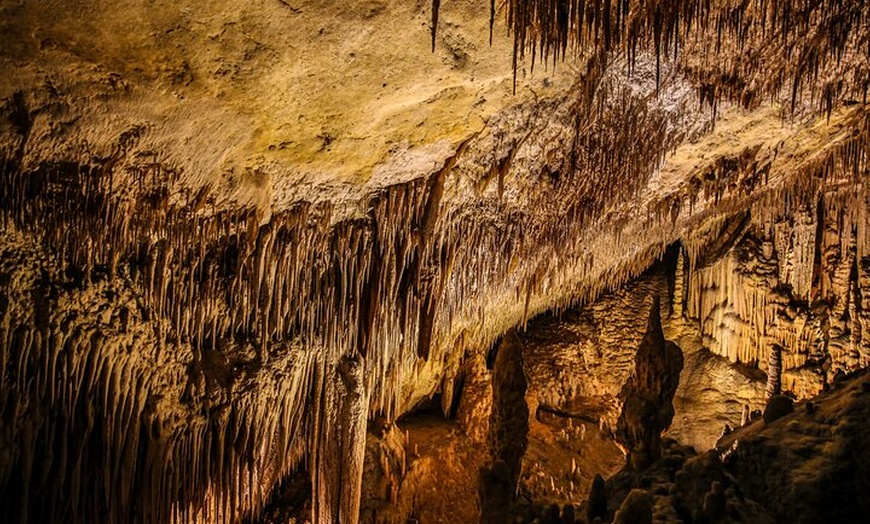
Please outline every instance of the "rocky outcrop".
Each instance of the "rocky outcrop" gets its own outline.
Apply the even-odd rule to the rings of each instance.
[[[523,363],[523,344],[515,331],[511,331],[503,339],[498,348],[493,368],[492,381],[493,399],[490,420],[489,443],[493,460],[503,460],[507,465],[510,473],[509,477],[515,487],[522,467],[522,461],[527,445],[529,417],[529,412],[525,397],[527,384]]]
[[[620,395],[623,405],[615,430],[615,438],[625,449],[629,466],[639,470],[647,468],[661,456],[661,434],[669,428],[674,416],[673,400],[678,386],[683,364],[683,353],[675,343],[665,340],[662,330],[660,314],[660,299],[655,297],[650,312],[647,330],[636,354],[634,371],[624,386]]]
[[[766,422],[759,420],[722,438],[719,449],[700,454],[669,439],[663,441],[661,458],[642,470],[628,466],[608,479],[582,507],[589,516],[605,522],[617,522],[627,514],[632,514],[630,522],[652,521],[710,523],[766,523],[781,522],[820,523],[833,519],[838,522],[859,522],[868,509],[866,497],[861,496],[867,489],[867,439],[870,434],[870,425],[867,411],[870,406],[870,374],[863,371],[843,380],[832,391],[824,393],[774,421]],[[602,500],[607,501],[607,515],[600,510]]]
[[[793,404],[793,400],[789,397],[781,395],[777,395],[770,398],[763,413],[763,419],[766,424],[768,424],[790,413],[794,410]]]
[[[616,513],[613,520],[614,524],[652,524],[653,520],[653,498],[647,490],[635,489],[629,493]]]
[[[759,501],[764,501],[779,521],[802,523],[845,522],[860,522],[870,509],[865,495],[870,489],[868,473],[870,441],[870,395],[870,374],[861,372],[848,380],[844,380],[831,391],[796,407],[794,411],[768,423],[759,421],[729,436],[721,442],[722,449],[733,449],[726,460],[728,469],[739,481],[745,493],[753,493]]]
[[[510,468],[504,460],[498,459],[492,462],[488,466],[481,468],[478,478],[478,492],[480,507],[480,523],[485,524],[494,524],[508,521],[514,513],[514,498],[517,485],[512,481]]]
[[[483,355],[474,355],[465,364],[462,377],[463,383],[460,394],[460,398],[455,417],[456,422],[470,439],[482,445],[487,444],[490,431],[490,425],[493,397],[493,385],[490,371],[486,369]]]
[[[714,522],[771,524],[775,522],[769,510],[758,502],[764,502],[753,493],[744,490],[737,479],[730,473],[714,451],[698,455],[692,448],[681,446],[672,440],[664,439],[661,458],[644,469],[638,470],[628,466],[606,481],[605,490],[608,503],[608,514],[601,518],[601,522],[681,522],[710,523]]]

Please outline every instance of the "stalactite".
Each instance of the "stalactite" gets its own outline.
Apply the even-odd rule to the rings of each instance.
[[[440,0],[432,0],[432,4],[431,13],[432,17],[431,30],[431,38],[432,52],[436,51],[435,50],[436,38],[440,7]],[[490,26],[492,28],[492,22]]]
[[[674,60],[687,66],[699,90],[712,93],[712,104],[724,97],[747,104],[760,97],[777,93],[789,84],[792,109],[807,91],[820,113],[830,113],[834,100],[849,92],[854,99],[864,95],[870,80],[870,69],[866,60],[836,77],[848,78],[849,82],[825,83],[823,70],[834,71],[842,68],[844,54],[864,52],[860,28],[867,18],[867,7],[863,1],[839,2],[829,0],[805,6],[788,3],[779,5],[761,0],[719,4],[698,1],[632,0],[605,1],[573,0],[508,0],[507,5],[507,23],[514,40],[513,75],[527,51],[541,55],[541,61],[563,57],[568,46],[599,60],[614,48],[632,64],[642,49],[655,55],[656,84],[661,80],[662,59],[673,49]],[[780,68],[781,75],[768,75],[772,67]],[[715,45],[707,45],[711,34],[715,34]],[[798,34],[814,36],[799,40]],[[796,26],[792,23],[796,18],[803,21]]]

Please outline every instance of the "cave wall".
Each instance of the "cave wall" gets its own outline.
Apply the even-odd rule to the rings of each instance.
[[[673,241],[716,208],[725,212],[747,199],[739,196],[719,208],[685,203],[684,218],[673,221],[673,208],[632,221],[629,207],[619,221],[570,214],[576,203],[565,196],[567,188],[544,172],[534,186],[513,177],[500,192],[500,173],[482,190],[468,190],[477,182],[469,175],[478,155],[452,157],[431,177],[374,190],[360,217],[339,218],[328,203],[301,203],[261,224],[252,210],[209,212],[208,198],[194,194],[182,200],[168,197],[172,174],[155,165],[119,170],[116,158],[88,168],[66,164],[45,165],[31,172],[13,158],[5,163],[4,196],[9,268],[6,289],[20,285],[24,291],[10,296],[4,318],[7,441],[18,443],[5,457],[4,476],[30,485],[23,508],[49,498],[76,497],[80,486],[103,485],[104,496],[67,502],[74,512],[122,520],[130,507],[170,508],[141,512],[141,519],[167,520],[198,513],[229,521],[264,504],[271,486],[297,466],[315,441],[310,429],[314,415],[308,410],[333,360],[353,351],[365,356],[365,382],[372,412],[394,416],[438,389],[449,374],[448,355],[461,335],[464,347],[481,348],[498,333],[548,307],[565,307],[643,271]],[[86,315],[75,298],[77,288],[90,295],[107,286],[136,296],[139,310],[116,315],[152,335],[154,342],[137,341],[122,360],[105,329],[74,330],[64,315]],[[815,187],[774,189],[757,205],[768,206],[775,199],[817,195],[825,180]],[[52,420],[86,420],[96,398],[102,400],[98,418],[113,430],[76,422],[74,429],[58,428]],[[23,264],[28,274],[43,273],[54,295],[33,281],[19,281],[14,264]],[[155,484],[146,490],[115,480],[129,470]],[[96,442],[109,451],[100,460],[77,458]],[[142,439],[143,430],[166,418],[165,435]],[[492,146],[492,135],[464,146],[463,153]],[[45,484],[33,470],[55,471],[56,484]],[[530,146],[525,158],[527,163],[542,151]],[[51,451],[42,445],[69,434]],[[101,308],[116,309],[111,293]],[[56,361],[74,356],[75,360],[57,368]],[[179,462],[190,465],[182,474],[175,467]],[[559,211],[540,214],[541,206]],[[583,195],[589,187],[574,186]]]
[[[691,259],[685,259],[688,284],[684,298],[687,316],[697,321],[706,347],[734,362],[739,362],[767,370],[771,348],[782,348],[783,388],[803,398],[815,395],[839,373],[848,373],[867,366],[869,349],[864,334],[866,330],[863,296],[866,292],[864,239],[867,223],[864,191],[853,194],[835,194],[798,206],[791,212],[769,214],[762,211],[753,215],[737,234],[733,248],[721,259],[693,268]]]
[[[586,305],[531,319],[522,335],[525,346],[531,412],[541,408],[590,418],[611,429],[622,407],[616,397],[631,372],[634,350],[643,335],[642,319],[654,296],[663,297],[662,316],[666,335],[686,349],[687,360],[676,401],[678,413],[671,435],[702,450],[712,448],[725,426],[739,427],[743,408],[762,409],[769,394],[765,392],[771,348],[778,347],[782,355],[781,388],[799,399],[811,398],[832,384],[838,374],[847,374],[867,366],[868,347],[865,334],[858,238],[867,226],[862,192],[844,195],[835,191],[812,203],[813,212],[779,213],[772,218],[762,210],[754,214],[752,209],[718,219],[684,237],[640,276]]]
[[[261,224],[252,209],[211,213],[204,194],[175,199],[166,185],[173,175],[158,166],[118,168],[117,158],[86,167],[58,163],[29,170],[10,153],[4,173],[6,291],[4,324],[5,441],[15,443],[4,457],[3,478],[25,485],[22,513],[66,507],[76,515],[97,514],[121,521],[132,507],[156,508],[136,513],[144,520],[172,520],[196,513],[227,521],[261,507],[277,480],[295,469],[313,444],[311,402],[336,358],[355,352],[365,356],[365,386],[372,412],[395,416],[438,389],[448,374],[448,356],[459,336],[467,348],[482,348],[498,333],[549,307],[563,308],[640,273],[681,233],[749,201],[740,194],[716,208],[689,203],[674,221],[673,194],[641,218],[627,206],[616,221],[571,214],[576,205],[565,185],[544,174],[531,186],[515,171],[502,192],[499,172],[481,191],[472,189],[479,180],[468,175],[479,155],[450,157],[442,169],[423,179],[372,190],[362,215],[348,218],[333,215],[333,205],[303,202]],[[780,199],[815,198],[827,183],[822,176],[811,188],[775,186],[758,197],[762,209]],[[690,278],[688,287],[732,289],[728,304],[742,304],[746,296],[721,268],[719,277]],[[113,323],[117,308],[118,323],[149,334],[118,351],[114,331],[96,326]],[[112,312],[95,320],[77,294],[98,295],[102,288],[113,289],[98,307]],[[136,298],[137,309],[118,308],[114,296],[125,292]],[[765,349],[742,349],[743,362],[764,361]],[[129,472],[153,484],[146,489],[118,479]],[[690,290],[687,305],[689,317],[710,303],[701,298],[697,309]],[[87,317],[88,329],[76,329],[65,316]],[[715,320],[706,328],[709,336],[727,340]],[[749,338],[738,338],[738,347],[760,347]],[[492,136],[486,146],[470,142],[462,151],[492,147]],[[542,151],[530,145],[525,158],[527,163]],[[47,499],[67,500],[64,506],[42,506]],[[843,366],[862,361],[849,350]],[[777,340],[787,342],[794,330],[782,329]],[[18,267],[42,280],[18,277]],[[802,347],[788,346],[791,355],[808,353]],[[715,349],[730,356],[730,341]],[[73,420],[75,427],[58,426],[56,420]],[[4,495],[17,500],[20,493],[9,489]],[[105,450],[99,457],[90,457],[91,449]],[[575,186],[581,196],[590,188]]]
[[[594,194],[600,186],[560,183],[544,170],[535,181],[524,179],[543,149],[563,157],[576,137],[571,133],[577,100],[572,97],[519,105],[441,162],[435,172],[403,182],[375,177],[357,202],[300,201],[265,218],[256,208],[224,207],[205,190],[190,191],[187,178],[136,147],[149,130],[137,128],[121,134],[116,150],[108,157],[91,157],[88,165],[65,162],[32,164],[28,155],[41,119],[33,116],[29,97],[14,96],[4,106],[7,142],[2,189],[10,281],[23,288],[38,286],[13,274],[19,264],[29,272],[44,273],[56,292],[46,300],[39,288],[10,297],[4,323],[4,398],[8,405],[7,440],[18,444],[4,457],[3,474],[40,489],[25,497],[20,513],[62,511],[63,505],[41,505],[39,500],[76,498],[80,486],[89,486],[87,501],[68,501],[74,515],[101,514],[110,520],[126,520],[125,512],[145,505],[156,510],[136,512],[144,520],[182,519],[199,514],[230,521],[262,507],[275,483],[319,448],[318,411],[331,371],[343,356],[356,353],[364,358],[363,382],[371,413],[395,417],[442,386],[449,354],[460,336],[464,347],[485,347],[497,334],[550,305],[557,295],[566,303],[576,299],[579,282],[589,282],[587,294],[643,267],[664,245],[623,246],[616,268],[576,236],[593,217],[568,194]],[[116,363],[106,330],[76,331],[63,317],[85,315],[69,290],[91,293],[106,286],[136,295],[138,309],[126,322],[153,334],[154,342],[139,341]],[[60,457],[77,456],[101,434],[100,428],[77,423],[74,430],[55,430],[53,419],[79,420],[97,398],[101,403],[100,419],[114,428],[105,435],[105,458],[70,462]],[[49,341],[73,338],[107,350],[73,352],[77,363],[55,368],[66,347]],[[657,108],[642,125],[655,126],[664,119],[681,117],[675,108]],[[155,485],[147,490],[115,480],[130,470]],[[32,460],[64,482],[46,486],[30,465]],[[614,244],[621,230],[610,224],[594,242]],[[163,425],[165,434],[141,440],[143,429]],[[40,446],[63,435],[56,452]],[[624,76],[613,74],[612,83],[628,91]],[[620,159],[639,171],[645,159]],[[615,106],[606,113],[614,118],[630,118]],[[534,140],[526,139],[529,126],[540,129]],[[56,393],[68,402],[42,402]],[[115,310],[111,294],[102,308]],[[21,244],[30,246],[23,255],[14,254]],[[587,162],[604,162],[604,156],[593,155]],[[665,235],[657,220],[649,227]],[[501,168],[489,169],[493,156]]]

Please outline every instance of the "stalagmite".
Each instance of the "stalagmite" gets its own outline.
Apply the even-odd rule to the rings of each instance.
[[[767,384],[765,393],[767,400],[774,396],[780,395],[781,391],[782,356],[782,348],[775,344],[770,349],[770,354],[767,371]]]
[[[504,460],[509,468],[511,482],[515,485],[519,478],[523,457],[527,444],[529,411],[525,397],[527,383],[523,366],[523,344],[516,331],[510,331],[504,338],[499,346],[493,370],[493,407],[490,418],[490,427],[489,442],[494,460]]]
[[[662,330],[660,315],[660,300],[657,295],[652,302],[647,331],[636,354],[634,371],[619,394],[624,404],[616,425],[615,436],[627,453],[629,465],[636,470],[643,470],[657,460],[661,453],[661,435],[671,424],[674,414],[673,400],[683,366],[683,353],[675,343],[665,340]]]
[[[523,343],[515,331],[510,331],[499,345],[493,369],[492,384],[493,401],[489,424],[490,430],[488,439],[490,450],[491,462],[489,466],[482,468],[479,478],[481,521],[489,523],[502,522],[510,510],[522,469],[523,458],[528,442],[529,420],[529,410],[525,398],[527,383],[523,366]]]
[[[590,492],[587,501],[586,516],[587,514],[587,522],[592,522],[597,518],[604,519],[608,516],[607,497],[604,478],[599,474],[596,474],[590,489]]]

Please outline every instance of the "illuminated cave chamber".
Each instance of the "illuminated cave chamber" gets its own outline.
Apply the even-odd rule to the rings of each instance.
[[[0,522],[290,522],[345,523],[454,522],[851,522],[870,511],[870,377],[868,203],[870,9],[863,0],[774,2],[767,0],[505,0],[318,2],[82,2],[60,5],[25,0],[0,5],[0,215]]]

